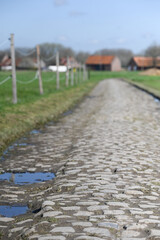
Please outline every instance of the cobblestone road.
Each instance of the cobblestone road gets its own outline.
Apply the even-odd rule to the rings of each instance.
[[[55,179],[48,190],[41,190],[34,194],[34,199],[40,203],[41,208],[38,213],[29,215],[26,219],[20,221],[13,218],[0,218],[1,229],[6,227],[9,239],[50,240],[98,240],[102,239],[115,240],[148,240],[160,239],[160,172],[159,168],[160,164],[160,103],[154,101],[154,98],[143,92],[120,80],[110,79],[101,82],[79,107],[72,114],[61,119],[59,123],[55,125],[46,127],[46,133],[41,135],[34,141],[38,141],[38,147],[30,147],[28,152],[19,155],[16,160],[13,157],[12,161],[5,163],[1,169],[13,169],[14,163],[16,161],[16,168],[27,170],[32,168],[33,171],[54,169],[54,161],[60,168]],[[23,168],[21,163],[22,159],[27,159]],[[27,191],[23,186],[23,193],[22,199]],[[30,197],[30,202],[33,202],[33,192]],[[13,196],[18,199],[19,195]]]

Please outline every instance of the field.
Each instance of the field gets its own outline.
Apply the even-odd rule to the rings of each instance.
[[[78,102],[101,80],[111,78],[121,78],[138,85],[154,93],[158,96],[160,96],[160,76],[143,76],[136,72],[90,72],[90,79],[86,81],[82,81],[82,76],[78,79],[78,83],[73,86],[65,87],[65,75],[60,73],[60,90],[56,90],[56,75],[51,72],[43,72],[42,75],[44,94],[40,96],[39,92],[38,79],[28,84],[25,84],[29,81],[34,78],[36,72],[32,71],[17,71],[17,80],[24,83],[17,82],[18,104],[12,104],[12,87],[11,79],[2,85],[0,85],[0,151],[3,151],[11,142],[20,137],[25,133],[30,130],[34,128],[38,128],[42,126],[48,121],[52,121],[57,119],[61,114],[74,106]],[[11,74],[7,72],[0,72],[0,82],[5,78]]]

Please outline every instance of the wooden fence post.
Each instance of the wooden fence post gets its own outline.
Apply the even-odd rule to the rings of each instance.
[[[67,65],[66,78],[66,87],[68,87],[69,83],[69,57],[67,57]]]
[[[38,71],[39,85],[40,94],[43,94],[43,87],[42,83],[41,70],[40,54],[40,49],[38,44],[37,46],[37,59]]]
[[[59,78],[59,53],[57,50],[56,55],[56,68],[57,66],[56,75],[56,85],[57,91],[60,87]]]
[[[87,80],[86,79],[85,72],[85,64],[83,64],[83,81]]]
[[[74,76],[73,67],[71,67],[71,86],[75,85],[74,84]]]
[[[12,72],[12,100],[13,104],[16,104],[17,102],[17,92],[16,77],[16,72],[15,59],[15,55],[14,40],[14,34],[9,35],[11,36],[10,38],[11,44],[10,46],[11,50],[11,56]]]
[[[80,64],[80,81],[82,81],[82,64]]]
[[[78,85],[78,75],[77,68],[75,68],[75,77],[76,85]]]

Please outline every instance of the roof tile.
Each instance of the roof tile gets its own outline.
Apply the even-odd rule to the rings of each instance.
[[[98,64],[103,64],[107,65],[112,63],[112,62],[115,57],[116,56],[106,56],[96,55],[92,55],[94,56],[89,56],[87,60],[86,59],[86,64],[89,64],[87,65],[91,64],[95,65]]]

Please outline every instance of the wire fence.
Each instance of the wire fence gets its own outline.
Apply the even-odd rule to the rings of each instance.
[[[56,76],[53,76],[48,79],[44,79],[43,82],[50,82],[56,79]]]
[[[1,47],[7,43],[9,41],[7,40],[4,41],[0,43],[0,47]]]
[[[29,52],[25,52],[21,50],[17,49],[15,51],[19,53],[21,55],[25,56],[25,57],[29,56],[37,51],[36,50],[35,48]]]
[[[16,79],[17,82],[21,84],[29,84],[33,82],[37,79],[38,79],[38,77],[37,73],[36,73],[34,78],[30,80],[26,81],[23,81]]]
[[[0,85],[4,84],[5,83],[10,79],[11,79],[11,76],[6,77],[4,80],[3,79],[0,83]]]
[[[54,55],[48,58],[44,58],[43,56],[43,60],[46,62],[50,61],[56,58],[56,55]]]
[[[18,48],[14,49],[14,34],[11,34],[11,38],[9,39],[11,41],[10,45],[11,49],[10,70],[12,71],[12,75],[8,76],[1,81],[0,82],[0,86],[2,85],[11,79],[12,79],[12,88],[13,98],[12,102],[17,104],[17,82],[18,84],[27,85],[31,84],[36,81],[37,81],[37,86],[39,83],[40,94],[43,94],[43,82],[45,83],[49,82],[56,81],[56,85],[55,86],[57,90],[59,90],[61,86],[60,85],[68,87],[69,85],[72,86],[75,84],[79,84],[78,83],[77,79],[79,79],[83,78],[84,81],[85,72],[83,75],[82,72],[86,69],[80,65],[82,64],[79,64],[79,68],[76,74],[73,73],[73,71],[76,72],[76,69],[73,70],[73,66],[69,66],[68,63],[68,59],[66,69],[63,73],[60,72],[59,59],[59,53],[58,51],[48,58],[42,58],[45,62],[50,61],[56,58],[56,64],[55,69],[57,69],[53,71],[53,75],[51,77],[47,77],[43,75],[43,79],[42,76],[42,72],[41,74],[42,69],[41,65],[40,50],[39,46],[37,44],[37,47],[26,51]],[[29,79],[30,80],[23,80],[23,76],[19,74],[16,75],[16,62],[15,53],[19,53],[22,56],[26,57],[31,55],[36,52],[37,58],[37,63],[36,61],[37,66],[37,70],[34,77]],[[8,41],[8,40],[6,40],[0,43],[0,47],[4,46]],[[69,74],[70,69],[71,70],[71,74]],[[16,76],[19,75],[18,77]]]

